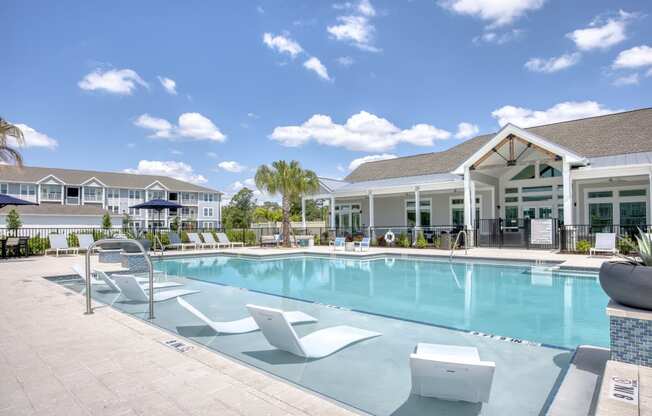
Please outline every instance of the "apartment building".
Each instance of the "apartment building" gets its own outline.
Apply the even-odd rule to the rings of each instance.
[[[221,220],[221,193],[213,189],[164,176],[92,171],[39,167],[30,167],[0,166],[0,193],[35,202],[40,205],[17,207],[24,226],[41,227],[71,227],[100,226],[103,214],[110,213],[113,225],[122,225],[123,218],[128,215],[131,227],[148,228],[158,224],[166,227],[177,216],[181,225],[206,228],[219,227]],[[130,208],[135,205],[153,199],[163,199],[173,201],[184,207],[180,209],[163,210],[159,216],[157,212]],[[0,227],[4,227],[7,214],[12,207],[0,208]]]

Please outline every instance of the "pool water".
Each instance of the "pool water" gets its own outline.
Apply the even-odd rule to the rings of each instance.
[[[608,300],[597,280],[597,274],[556,270],[550,266],[474,261],[457,261],[453,262],[414,258],[394,258],[354,259],[322,256],[294,256],[267,259],[221,256],[167,259],[156,262],[155,268],[171,275],[231,286],[364,312],[457,329],[510,337],[555,346],[570,348],[583,344],[609,347],[609,325],[604,309]]]

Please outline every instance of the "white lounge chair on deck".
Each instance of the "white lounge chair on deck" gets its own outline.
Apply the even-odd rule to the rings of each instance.
[[[202,241],[197,233],[187,233],[189,240],[199,248],[214,248],[214,244]]]
[[[336,237],[334,241],[329,241],[329,246],[333,247],[333,248],[336,252],[338,249],[345,250],[345,243],[346,241],[344,237]]]
[[[348,326],[337,326],[319,330],[300,338],[293,329],[285,312],[281,310],[248,304],[247,308],[267,340],[272,346],[295,355],[307,358],[322,358],[332,354],[354,343],[379,336],[379,333]]]
[[[177,298],[178,303],[184,308],[211,328],[217,333],[230,334],[241,334],[256,331],[260,329],[253,318],[249,317],[233,321],[223,322],[213,321],[192,305],[183,299]],[[287,318],[290,324],[309,323],[317,322],[317,319],[300,311],[293,311],[289,312],[285,312]]]
[[[417,395],[453,401],[463,401],[475,403],[489,401],[495,366],[495,362],[481,361],[476,347],[472,347],[419,343],[416,348],[414,353],[410,355],[410,365],[412,380],[412,393]]]
[[[215,240],[211,232],[205,232],[201,234],[201,235],[203,239],[206,243],[209,243],[214,245],[214,247],[219,248],[222,246],[227,246],[228,248],[229,244],[223,243],[220,242]]]
[[[113,280],[118,287],[122,295],[123,296],[130,300],[136,301],[147,302],[149,301],[149,295],[133,275],[113,275]],[[170,290],[154,293],[153,300],[157,302],[168,300],[173,298],[200,292],[196,290],[190,290],[179,289],[175,290]]]
[[[618,250],[616,248],[616,233],[596,233],[596,242],[594,247],[589,250],[589,255],[592,256],[597,252],[604,252],[614,254],[618,253]]]
[[[69,247],[66,236],[62,234],[50,234],[48,237],[50,244],[50,248],[45,251],[45,255],[48,252],[55,251],[57,257],[60,252],[78,254],[78,247]]]
[[[94,270],[98,280],[103,281],[111,290],[115,292],[119,292],[120,290],[119,286],[115,283],[113,279],[104,272],[99,270]],[[183,284],[175,282],[155,282],[153,285],[154,289],[166,288],[183,286]],[[149,283],[148,278],[145,278],[133,276],[143,289],[148,290],[149,288]],[[126,276],[124,275],[112,275],[115,276]]]
[[[244,247],[244,243],[242,242],[231,242],[228,237],[225,233],[217,233],[217,237],[220,244],[224,244],[229,246],[232,248],[236,246]]]
[[[192,248],[196,249],[197,247],[198,246],[194,243],[183,243],[179,235],[175,232],[169,232],[168,236],[170,243],[171,244],[166,245],[166,248],[172,248],[181,249],[182,251],[187,248]]]
[[[78,250],[80,250],[87,251],[92,244],[93,244],[95,240],[91,234],[79,234],[78,236],[77,234],[78,244]]]

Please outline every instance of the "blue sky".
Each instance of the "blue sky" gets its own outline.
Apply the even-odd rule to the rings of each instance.
[[[0,96],[0,116],[24,127],[29,143],[23,150],[27,165],[169,174],[231,193],[250,181],[257,166],[278,159],[296,159],[322,176],[344,177],[360,158],[392,157],[447,149],[478,133],[491,133],[510,121],[522,127],[652,105],[652,5],[647,1],[476,0],[250,1],[186,1],[182,2],[132,1],[96,2],[5,0],[0,5],[3,22],[4,63],[0,68],[3,85]]]

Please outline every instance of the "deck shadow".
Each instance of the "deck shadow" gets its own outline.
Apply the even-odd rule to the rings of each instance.
[[[482,410],[482,403],[473,403],[454,401],[449,401],[440,399],[423,397],[416,395],[410,394],[405,402],[390,415],[393,416],[408,416],[431,415],[439,415],[474,416],[479,415]]]

